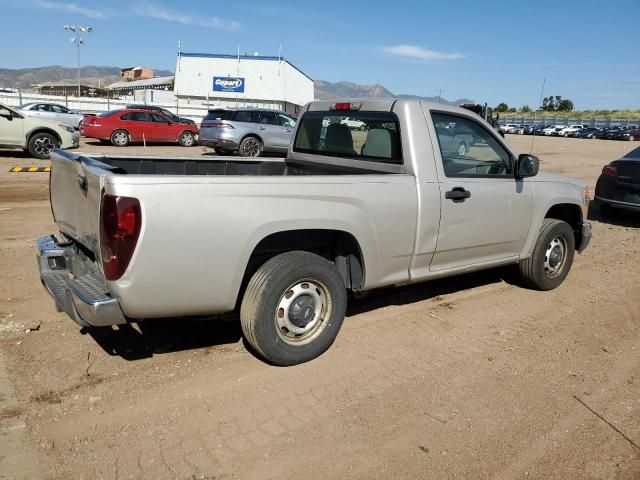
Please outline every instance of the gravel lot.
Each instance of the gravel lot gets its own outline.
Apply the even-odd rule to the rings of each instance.
[[[269,479],[361,478],[640,479],[640,217],[625,216],[605,221],[593,211],[594,239],[584,254],[578,255],[567,281],[558,290],[542,293],[519,288],[509,268],[392,290],[383,290],[350,304],[348,317],[334,346],[318,360],[292,368],[273,368],[256,359],[243,345],[239,324],[221,321],[159,320],[116,330],[85,332],[59,312],[40,284],[35,259],[35,238],[55,230],[48,205],[48,174],[8,174],[9,166],[38,165],[38,161],[3,150],[0,161],[0,478],[58,479],[81,478]],[[630,150],[636,143],[536,137],[533,151],[542,159],[542,170],[576,176],[593,186],[603,164]],[[201,155],[201,147],[152,146],[148,153]],[[508,136],[508,140],[519,152],[528,152],[532,137]],[[111,151],[115,148],[83,143],[81,151]],[[143,147],[130,147],[125,152],[143,151]]]

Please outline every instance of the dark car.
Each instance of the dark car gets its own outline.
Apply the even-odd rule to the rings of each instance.
[[[543,132],[543,130],[552,126],[553,125],[538,125],[534,127],[532,135],[544,135]]]
[[[593,127],[586,127],[577,132],[576,138],[585,138],[592,139],[597,138],[598,133],[599,135],[600,129]]]
[[[128,109],[146,110],[149,111],[159,112],[167,117],[175,123],[188,124],[195,126],[196,122],[188,118],[180,117],[168,110],[164,108],[157,106],[153,106],[141,104],[133,104],[125,106]]]
[[[532,135],[534,131],[535,127],[534,125],[526,125],[523,130],[523,134],[528,135]]]
[[[635,126],[629,126],[622,129],[617,132],[614,138],[618,140],[624,140],[629,141],[640,140],[640,128]]]
[[[613,126],[615,127],[611,127],[604,129],[599,138],[604,139],[610,140],[615,139],[616,135],[625,127],[619,126]]]
[[[595,203],[605,215],[610,208],[629,210],[640,212],[640,146],[619,159],[614,161],[609,164],[604,166],[601,174],[597,181],[595,193]]]

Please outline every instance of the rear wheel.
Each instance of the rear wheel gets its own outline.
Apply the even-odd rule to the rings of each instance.
[[[48,133],[36,133],[29,139],[28,148],[29,153],[34,157],[40,159],[48,159],[52,150],[59,147],[59,142],[54,136]]]
[[[110,138],[111,142],[114,146],[123,147],[127,146],[130,142],[130,138],[128,133],[124,130],[117,130],[112,133]]]
[[[239,152],[240,156],[245,157],[258,157],[262,153],[263,145],[259,139],[255,137],[250,136],[243,139],[239,147]]]
[[[178,142],[181,146],[186,147],[190,147],[194,145],[195,143],[195,135],[190,131],[184,131],[186,132],[182,132],[178,140]]]
[[[468,148],[465,142],[460,142],[457,148],[457,154],[460,156],[464,156],[467,154],[468,150]]]
[[[557,219],[548,218],[543,221],[538,238],[532,256],[519,264],[521,278],[526,285],[537,290],[550,290],[556,288],[562,283],[568,274],[573,261],[575,246],[575,238],[571,226],[565,222]]]
[[[288,366],[305,362],[317,357],[326,351],[334,341],[342,325],[346,308],[346,290],[343,280],[334,264],[320,256],[304,251],[294,251],[281,254],[268,261],[258,269],[249,282],[241,304],[240,315],[243,332],[248,343],[264,358],[275,365]]]

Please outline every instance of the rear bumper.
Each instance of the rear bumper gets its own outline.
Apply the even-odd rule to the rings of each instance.
[[[590,242],[592,237],[592,228],[591,223],[587,221],[583,221],[581,225],[581,240],[580,245],[577,246],[577,252],[581,252],[586,249]]]
[[[63,311],[78,324],[84,327],[93,326],[97,327],[128,323],[116,298],[110,297],[103,275],[92,263],[79,255],[76,247],[71,243],[61,243],[53,236],[45,236],[37,240],[39,250],[38,261],[41,281],[54,300],[59,311]]]
[[[595,196],[595,199],[598,203],[612,206],[621,209],[632,211],[640,211],[640,203],[634,203],[615,200],[604,198],[599,196]]]

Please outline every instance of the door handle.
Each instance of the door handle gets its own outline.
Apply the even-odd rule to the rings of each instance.
[[[471,197],[471,191],[466,190],[462,187],[456,187],[451,190],[445,193],[445,198],[448,199],[453,200],[454,203],[460,203],[465,201],[466,199]]]
[[[260,127],[257,129],[261,130],[265,130],[266,127]]]

